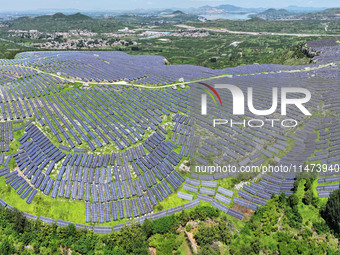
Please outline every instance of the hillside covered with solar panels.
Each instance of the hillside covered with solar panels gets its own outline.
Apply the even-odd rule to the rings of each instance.
[[[309,66],[259,65],[247,65],[219,70],[189,65],[168,65],[162,56],[133,56],[121,52],[99,51],[44,51],[19,53],[14,60],[0,60],[1,149],[0,162],[0,183],[1,187],[0,200],[2,206],[10,209],[17,208],[29,219],[39,219],[48,224],[56,223],[59,227],[74,223],[77,228],[93,229],[97,233],[110,233],[132,223],[141,223],[146,219],[152,220],[193,208],[201,204],[214,207],[235,220],[247,220],[251,214],[270,200],[273,193],[292,195],[298,167],[313,164],[333,166],[334,171],[318,171],[316,178],[315,193],[321,198],[327,198],[334,190],[339,189],[340,175],[340,140],[339,117],[340,46],[335,39],[308,42],[308,46],[319,53]],[[295,107],[288,107],[286,116],[280,115],[280,108],[270,116],[256,116],[247,110],[244,117],[232,115],[232,99],[228,90],[217,89],[223,105],[216,104],[212,98],[208,99],[208,115],[202,115],[199,104],[202,91],[202,83],[212,86],[216,84],[233,84],[245,92],[249,86],[253,87],[254,107],[258,109],[268,109],[271,105],[272,87],[301,87],[309,90],[313,96],[306,106],[313,115],[304,117]],[[238,177],[239,172],[209,173],[195,171],[197,165],[232,165],[238,170],[243,166],[260,166],[269,164],[289,166],[290,172],[267,173],[251,176],[251,181],[242,181],[233,186],[228,180]],[[279,125],[265,125],[261,127],[220,125],[212,128],[212,119],[227,119],[239,122],[249,119],[266,120],[275,119],[277,124],[287,119],[297,120],[299,124],[291,128],[283,128]]]

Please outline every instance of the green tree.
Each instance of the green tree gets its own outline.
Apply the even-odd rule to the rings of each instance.
[[[330,196],[327,202],[324,207],[321,211],[321,215],[325,220],[329,227],[334,230],[335,233],[340,234],[340,190],[335,190]]]
[[[296,179],[294,182],[293,187],[294,191],[297,191],[299,184],[299,179]]]
[[[189,219],[189,214],[184,210],[183,209],[179,215],[178,214],[178,219],[179,223],[183,226],[187,224],[186,223],[189,221],[190,217]]]
[[[221,254],[219,252],[214,250],[210,245],[205,245],[201,247],[198,252],[198,255],[217,255]]]
[[[0,245],[0,254],[5,255],[9,255],[14,253],[15,251],[15,249],[13,245],[9,240],[7,236],[2,236],[2,239]]]
[[[177,223],[176,219],[174,215],[170,215],[172,216],[166,216],[159,219],[153,221],[152,226],[152,230],[153,234],[160,233],[162,234],[163,233],[169,232],[176,224]]]
[[[282,192],[279,196],[279,205],[281,208],[285,206],[286,206],[287,202],[287,199],[285,193]]]
[[[299,202],[299,198],[298,197],[295,193],[289,196],[289,203],[291,207],[292,207],[296,206]]]
[[[107,241],[108,249],[111,250],[117,250],[117,246],[121,250],[124,255],[124,253],[131,254],[148,254],[148,248],[145,235],[140,227],[132,223],[131,227],[125,226],[119,231],[115,233],[113,233],[109,236]]]
[[[307,178],[306,181],[305,185],[305,189],[306,191],[310,189],[312,185],[312,182],[310,178]]]
[[[303,199],[303,203],[307,205],[310,205],[312,201],[313,197],[312,191],[311,190],[307,190],[304,195]]]
[[[145,219],[145,220],[141,226],[142,230],[148,239],[152,234],[152,232],[153,226],[152,221],[148,219]]]
[[[27,219],[23,216],[22,212],[19,211],[15,209],[13,212],[14,224],[13,229],[17,232],[21,234],[24,233],[25,228]]]
[[[217,241],[219,238],[219,234],[217,229],[216,226],[212,225],[213,226],[200,225],[202,226],[199,226],[198,230],[195,234],[194,237],[198,245],[203,246],[212,244],[213,241]]]

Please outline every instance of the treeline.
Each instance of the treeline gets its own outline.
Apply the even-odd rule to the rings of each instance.
[[[310,194],[313,180],[301,180],[296,182],[296,191],[291,197],[273,195],[265,207],[260,207],[246,222],[241,223],[241,228],[235,226],[241,222],[230,217],[210,206],[201,206],[153,221],[147,220],[141,225],[126,226],[119,231],[108,234],[96,234],[92,231],[80,230],[71,225],[64,227],[43,224],[40,220],[33,221],[25,218],[21,212],[0,207],[0,254],[141,254],[149,254],[149,248],[155,249],[158,254],[186,254],[183,248],[184,242],[189,250],[186,234],[190,232],[198,246],[197,253],[201,255],[228,254],[246,255],[263,253],[268,254],[340,254],[337,236],[339,232],[340,191],[335,191],[321,210],[321,214],[325,220],[320,217],[317,198]]]
[[[147,220],[141,225],[133,225],[130,227],[124,227],[120,231],[109,234],[96,234],[90,231],[76,229],[74,225],[70,225],[67,227],[59,227],[56,225],[48,225],[43,223],[39,220],[34,221],[26,219],[20,211],[7,209],[0,206],[0,254],[4,255],[9,254],[60,254],[61,252],[66,254],[69,250],[75,253],[86,254],[94,254],[99,252],[99,254],[148,254],[148,240],[155,235],[175,235],[179,226],[184,225],[190,220],[199,220],[203,221],[209,218],[214,218],[219,216],[219,212],[216,208],[200,206],[195,208],[189,213],[183,211],[177,215],[167,216],[154,221]],[[163,240],[158,243],[152,238],[154,247],[165,240]]]
[[[287,198],[283,193],[279,196],[274,195],[267,205],[258,209],[246,224],[237,237],[234,234],[230,247],[230,254],[258,254],[263,251],[266,254],[340,254],[337,242],[326,223],[315,215],[310,215],[310,218],[304,218],[301,213],[301,208],[306,208],[311,209],[309,213],[313,214],[313,205],[303,205],[301,197],[294,193],[294,194]],[[332,240],[333,246],[329,245]]]
[[[335,190],[330,196],[327,203],[325,205],[321,210],[321,214],[331,229],[339,236],[340,236],[340,190]]]

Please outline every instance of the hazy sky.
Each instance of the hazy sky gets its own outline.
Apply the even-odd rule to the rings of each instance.
[[[180,8],[197,7],[205,5],[209,5],[214,6],[224,4],[229,4],[244,7],[265,7],[263,8],[272,7],[276,8],[285,7],[291,5],[310,7],[331,7],[340,6],[340,0],[285,0],[281,1],[273,0],[231,0],[227,1],[221,0],[148,0],[0,0],[0,12],[9,10],[12,11],[19,10],[17,11],[39,9],[45,8],[52,9],[52,8],[65,9],[72,8],[82,10],[130,10],[140,8],[150,9],[151,8],[171,8],[176,7]]]

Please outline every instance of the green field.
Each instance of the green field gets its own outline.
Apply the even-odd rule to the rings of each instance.
[[[294,33],[298,34],[302,33],[311,34],[340,34],[339,19],[325,21],[329,24],[326,32],[324,22],[320,22],[320,20],[313,20],[309,19],[303,20],[264,20],[260,18],[253,18],[245,21],[221,19],[209,21],[204,23],[194,22],[190,22],[186,23],[195,27],[221,28],[225,28],[232,31],[257,32],[290,33]]]

